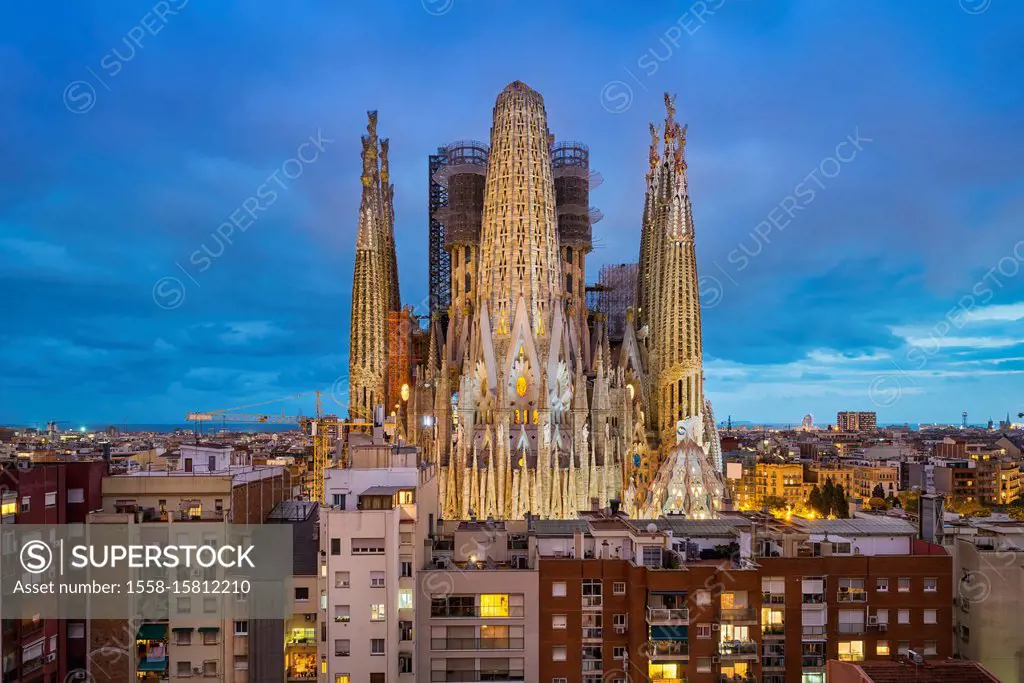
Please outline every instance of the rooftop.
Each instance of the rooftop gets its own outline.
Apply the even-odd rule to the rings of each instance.
[[[1000,683],[998,679],[977,661],[948,660],[944,661],[927,661],[922,664],[916,664],[909,661],[880,661],[849,663],[829,661],[830,670],[837,665],[844,667],[852,667],[861,673],[861,681],[879,683],[903,683],[910,681],[917,683]]]
[[[373,486],[363,491],[360,495],[367,496],[389,496],[401,491],[414,489],[416,486]]]
[[[916,527],[904,520],[879,516],[870,518],[834,519],[824,519],[808,520],[800,518],[794,518],[793,523],[807,533],[816,534],[832,534],[840,536],[914,536],[917,532]]]
[[[277,504],[267,517],[267,521],[281,522],[302,521],[307,520],[318,507],[318,503],[311,501],[286,500]]]

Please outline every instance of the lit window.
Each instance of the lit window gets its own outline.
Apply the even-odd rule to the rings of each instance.
[[[400,589],[398,593],[398,609],[413,609],[413,593],[412,589]]]
[[[385,606],[382,602],[381,604],[371,604],[371,621],[384,621],[386,613]]]
[[[876,642],[876,656],[890,656],[890,651],[889,642],[886,640],[881,640]]]
[[[843,661],[862,661],[864,658],[864,642],[859,641],[840,641],[838,645],[839,660]]]
[[[481,594],[480,599],[481,617],[486,618],[505,618],[509,617],[509,596],[506,594]]]
[[[652,662],[648,664],[648,680],[680,680],[685,674],[680,671],[680,666],[676,663],[656,663]]]

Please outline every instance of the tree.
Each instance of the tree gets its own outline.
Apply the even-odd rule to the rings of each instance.
[[[771,512],[785,512],[788,507],[788,503],[785,498],[778,496],[767,496],[762,499],[762,507],[767,509]]]
[[[823,496],[821,491],[816,484],[814,485],[809,495],[808,502],[809,507],[820,515],[826,514],[823,511]]]
[[[879,483],[874,486],[871,496],[873,498],[880,498],[885,499],[886,496],[885,491],[883,486]]]
[[[835,513],[835,486],[830,477],[827,477],[824,485],[822,488],[822,508],[821,512],[823,516]]]
[[[1008,514],[1010,518],[1019,521],[1024,521],[1024,507],[1012,506],[1008,509]]]
[[[849,504],[842,485],[837,485],[834,490],[834,501],[833,499],[834,514],[839,518],[849,518]]]
[[[916,491],[902,491],[897,495],[901,506],[907,513],[917,513],[919,509],[919,504],[920,494]]]
[[[869,504],[872,510],[882,510],[886,509],[886,503],[885,499],[880,497],[874,496],[869,500]]]

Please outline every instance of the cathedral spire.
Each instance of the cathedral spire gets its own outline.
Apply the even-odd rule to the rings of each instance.
[[[387,278],[385,267],[386,223],[381,193],[376,111],[369,111],[368,116],[367,134],[362,137],[362,196],[359,211],[351,307],[349,362],[349,400],[351,417],[371,420],[374,406],[385,400],[387,318],[380,313],[388,307],[386,284]]]
[[[492,320],[511,319],[513,304],[522,294],[532,316],[531,325],[550,316],[550,309],[561,295],[561,282],[553,175],[546,115],[542,96],[518,80],[506,87],[498,97],[494,110],[485,189],[478,273],[478,310],[483,300],[488,302]]]
[[[389,154],[389,139],[385,138],[380,141],[380,165],[381,201],[383,210],[384,254],[386,281],[386,300],[391,311],[397,311],[401,310],[394,225],[394,185],[390,183]]]

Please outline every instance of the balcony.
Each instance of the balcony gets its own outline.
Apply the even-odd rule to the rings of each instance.
[[[721,621],[731,623],[757,622],[757,617],[754,609],[750,608],[735,608],[727,609],[723,608],[720,612]]]
[[[762,636],[769,637],[779,637],[785,635],[785,626],[781,623],[772,623],[763,625],[761,630],[762,632]]]
[[[522,650],[525,646],[525,638],[437,638],[431,640],[431,650]]]
[[[663,659],[674,659],[682,657],[688,657],[688,641],[682,640],[650,640],[647,644],[647,657],[652,660]]]
[[[758,644],[753,641],[728,641],[719,644],[719,653],[722,658],[735,659],[749,659],[756,660],[758,657]]]
[[[854,623],[841,623],[843,622],[837,624],[837,632],[843,634],[862,634],[866,633],[866,628],[864,622]]]
[[[524,616],[524,607],[511,605],[507,609],[507,615],[494,614],[490,608],[482,611],[481,606],[431,605],[431,618],[515,618]]]
[[[762,592],[762,603],[765,605],[783,605],[785,602],[785,595],[783,594],[767,592]]]
[[[825,598],[824,593],[802,593],[802,604],[807,605],[825,605]]]
[[[778,656],[765,656],[762,660],[762,667],[764,670],[785,669],[785,657],[780,655]]]
[[[43,664],[43,656],[39,656],[22,663],[22,676],[25,677],[34,672],[42,668]]]
[[[285,643],[285,647],[307,647],[311,646],[315,647],[317,645],[317,641],[315,637],[297,637],[287,636]]]
[[[861,589],[859,590],[840,590],[837,595],[837,601],[841,603],[866,603],[866,592]]]
[[[294,667],[289,667],[286,672],[287,680],[290,681],[315,681],[318,676],[316,669],[306,668],[301,669]]]
[[[602,640],[603,627],[582,627],[582,640]]]
[[[720,683],[757,683],[757,679],[752,675],[749,674],[745,675],[734,675],[720,674]]]
[[[687,625],[689,622],[689,610],[685,608],[669,608],[647,607],[647,623],[653,625]]]
[[[520,670],[496,671],[466,670],[451,670],[447,671],[431,671],[431,683],[474,683],[486,681],[525,681],[524,672]]]
[[[585,609],[598,609],[602,607],[602,595],[584,595],[582,598],[582,607]]]
[[[824,655],[803,655],[801,661],[801,667],[804,669],[816,669],[825,667],[825,659]]]

